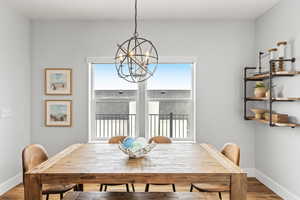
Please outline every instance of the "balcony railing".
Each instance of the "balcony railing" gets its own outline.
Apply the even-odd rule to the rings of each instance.
[[[160,136],[164,136],[169,137],[175,139],[185,139],[189,138],[190,123],[189,114],[175,114],[171,113],[169,114],[148,114],[148,129],[149,137]],[[137,137],[135,130],[136,126],[136,114],[96,114],[96,134],[97,138],[102,139],[107,139],[114,136],[130,136]]]
[[[104,139],[116,136],[131,136],[135,137],[135,131],[136,115],[134,114],[96,114],[96,134],[97,138],[102,138]]]

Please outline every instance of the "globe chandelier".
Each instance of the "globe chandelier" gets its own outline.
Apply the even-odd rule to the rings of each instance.
[[[118,48],[115,57],[115,64],[117,72],[119,77],[129,82],[135,83],[142,82],[150,78],[154,73],[158,64],[158,55],[157,50],[151,41],[144,38],[140,37],[137,31],[137,0],[135,0],[135,19],[134,17],[135,26],[134,33],[132,37],[125,41],[121,45],[117,44]]]

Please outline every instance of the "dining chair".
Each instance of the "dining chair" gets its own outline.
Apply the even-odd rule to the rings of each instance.
[[[169,138],[164,136],[156,136],[151,138],[150,138],[148,142],[151,143],[153,142],[159,144],[171,144],[172,142],[173,141]],[[176,192],[176,189],[175,184],[146,184],[145,191],[145,192],[149,192],[150,185],[172,185],[173,192]]]
[[[48,155],[44,147],[40,145],[36,144],[31,144],[24,148],[22,152],[22,159],[23,177],[23,181],[24,187],[26,183],[25,180],[25,173],[40,164],[47,160],[48,160]],[[68,191],[73,189],[74,191],[78,189],[76,184],[56,184],[58,185],[50,184],[44,184],[42,187],[42,194],[46,196],[46,200],[48,200],[50,194],[58,194],[60,195],[60,199],[63,199],[63,195]]]
[[[106,183],[104,184],[100,184],[100,192],[105,191],[105,192],[107,191],[107,187],[109,186],[113,186],[124,185],[126,186],[126,191],[129,192],[130,192],[129,188],[129,184],[128,183],[120,184],[112,184]],[[110,144],[118,144],[123,141],[126,137],[127,136],[117,136],[110,138],[108,142]],[[135,189],[134,184],[131,184],[133,192],[135,192]]]
[[[192,192],[194,188],[198,190],[200,192],[217,192],[219,195],[220,200],[222,200],[222,192],[229,192],[230,190],[230,186],[227,184],[207,183],[192,183],[191,185],[190,192]],[[240,148],[238,145],[230,143],[226,143],[221,151],[221,153],[225,156],[236,165],[239,166],[240,164]]]
[[[148,142],[149,143],[156,142],[154,143],[161,144],[168,144],[172,143],[172,140],[170,138],[163,136],[157,136],[150,138]]]

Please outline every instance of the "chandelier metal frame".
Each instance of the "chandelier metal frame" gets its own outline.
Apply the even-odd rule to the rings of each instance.
[[[135,83],[142,82],[148,79],[153,76],[153,75],[156,70],[158,63],[158,54],[156,48],[151,41],[144,38],[140,37],[137,31],[137,0],[135,0],[135,26],[134,33],[132,37],[125,41],[121,45],[117,45],[118,47],[117,51],[115,55],[115,64],[117,72],[119,77],[124,79],[129,82]]]

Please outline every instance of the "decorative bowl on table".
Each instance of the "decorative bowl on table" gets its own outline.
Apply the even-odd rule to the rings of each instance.
[[[126,137],[119,145],[119,149],[131,158],[139,158],[143,157],[151,151],[156,145],[156,143],[154,143],[148,144],[147,140],[144,138],[139,137],[139,138]]]

